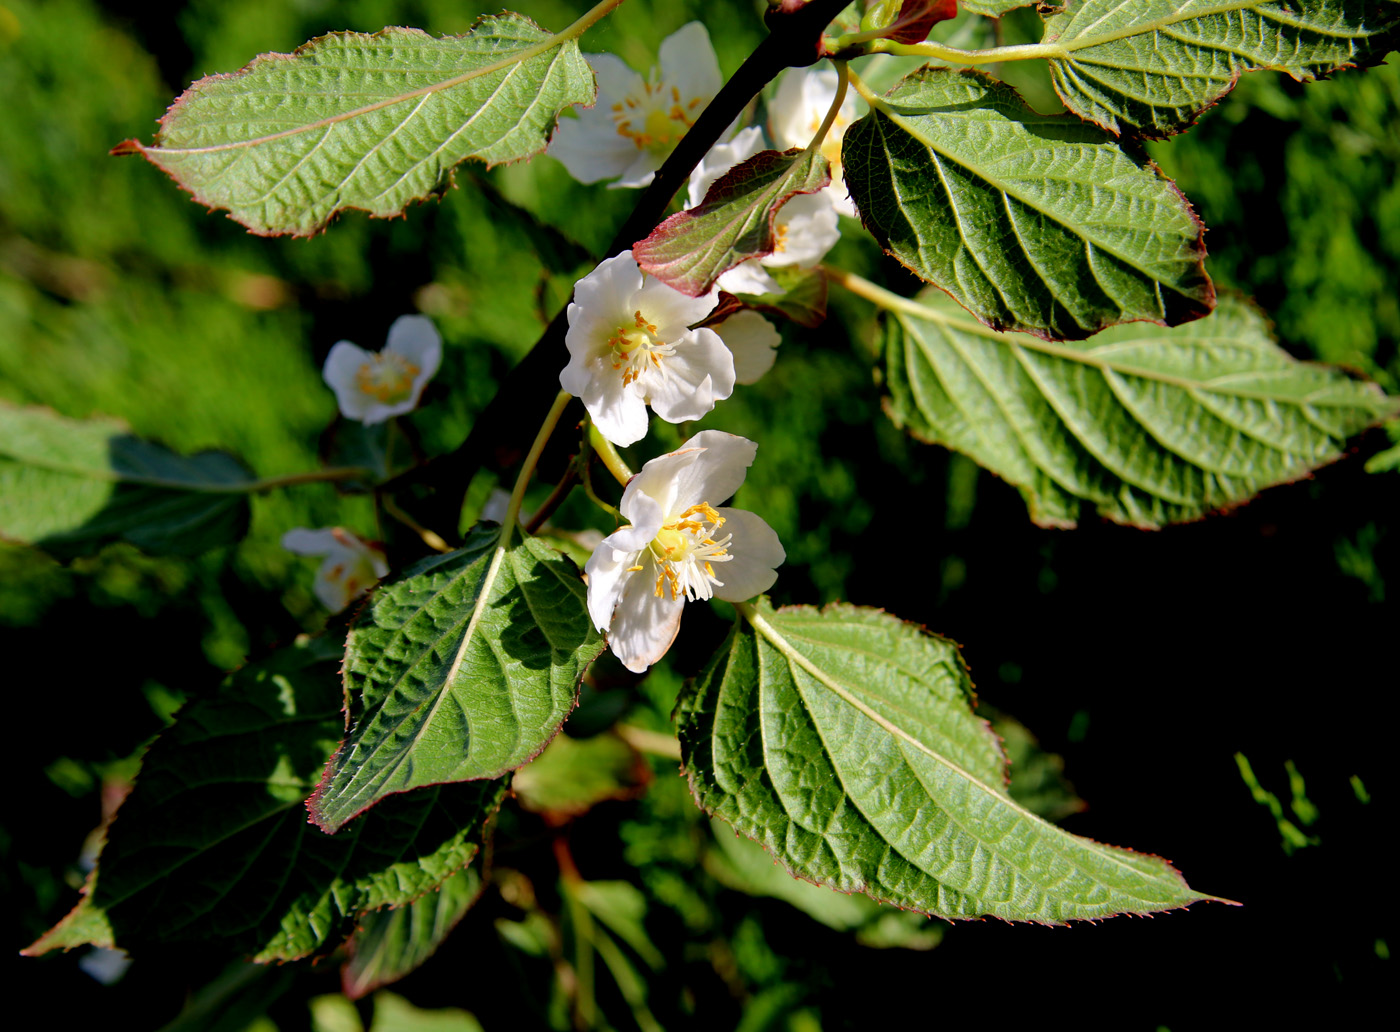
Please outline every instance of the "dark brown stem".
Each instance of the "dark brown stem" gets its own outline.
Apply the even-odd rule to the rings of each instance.
[[[764,15],[769,34],[723,87],[661,167],[603,257],[616,255],[650,233],[664,216],[674,194],[685,185],[692,170],[763,87],[786,68],[810,66],[821,57],[822,31],[850,0],[810,0],[802,4],[787,0]],[[492,460],[504,468],[516,464],[528,446],[549,402],[548,391],[542,391],[540,384],[554,385],[569,356],[563,343],[567,329],[567,305],[559,311],[525,358],[514,368],[484,411],[477,418],[465,441],[457,449],[405,474],[401,482],[427,484],[435,490],[417,506],[421,522],[428,527],[455,529],[469,479],[476,469]],[[583,417],[578,401],[565,414],[565,421]]]

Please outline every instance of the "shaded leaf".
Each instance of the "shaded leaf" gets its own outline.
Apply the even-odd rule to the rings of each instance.
[[[474,864],[451,876],[433,891],[401,907],[375,911],[365,914],[349,943],[350,958],[342,967],[342,990],[351,999],[358,999],[380,987],[393,983],[422,965],[466,914],[481,893],[482,883],[478,867]]]
[[[606,732],[583,739],[576,739],[566,734],[556,736],[543,753],[516,773],[512,781],[512,789],[525,809],[559,818],[580,815],[602,801],[631,798],[643,791],[650,778],[650,767],[633,747],[613,733]]]
[[[1296,361],[1273,343],[1265,319],[1246,302],[1227,296],[1212,317],[1171,330],[1138,323],[1103,332],[1089,344],[1055,345],[1031,336],[998,333],[980,325],[941,294],[926,292],[919,301],[892,309],[883,326],[890,417],[917,437],[958,450],[1016,486],[1026,499],[1035,522],[1070,527],[1086,508],[1117,522],[1150,528],[1197,518],[1248,499],[1268,486],[1293,480],[1340,456],[1345,439],[1398,409],[1375,385],[1354,381],[1339,371]]]
[[[109,540],[123,539],[151,553],[191,555],[239,540],[247,531],[249,516],[247,494],[256,481],[237,459],[224,451],[206,451],[188,457],[132,435],[124,424],[110,419],[70,420],[46,409],[0,405],[0,536],[64,554],[90,553]]]
[[[539,755],[575,704],[582,672],[603,646],[585,609],[585,589],[576,566],[539,540],[528,539],[496,557],[501,528],[481,523],[470,531],[463,549],[421,561],[378,589],[358,616],[347,641],[344,673],[352,698],[354,727],[331,760],[308,806],[315,822],[330,833],[387,795],[429,785],[498,777]]]
[[[1030,6],[1051,7],[1056,5],[1040,2],[1036,0],[959,0],[959,7],[964,12],[982,15],[991,18],[999,18],[1011,11],[1016,9]]]
[[[593,104],[596,94],[593,77],[574,40],[559,40],[519,14],[505,13],[481,18],[467,35],[437,38],[414,28],[387,28],[373,35],[339,31],[312,41],[291,54],[263,54],[238,73],[204,77],[185,91],[164,116],[153,147],[126,140],[114,153],[139,153],[166,171],[200,203],[224,210],[255,233],[309,235],[324,227],[333,214],[351,207],[385,218],[451,185],[452,168],[470,157],[491,165],[524,159],[543,150],[560,111],[573,104]]]
[[[633,245],[633,256],[644,271],[687,295],[698,297],[711,290],[718,276],[744,261],[771,255],[777,248],[774,225],[777,212],[793,195],[815,193],[830,183],[829,165],[818,149],[763,151],[735,166],[713,183],[698,207],[669,216],[649,236]]]
[[[1109,134],[1068,115],[1043,116],[1026,107],[1013,89],[977,73],[925,67],[905,78],[847,131],[843,145],[846,181],[863,219],[885,249],[923,279],[942,288],[989,326],[1029,331],[1050,339],[1081,339],[1120,321],[1147,320],[1173,325],[1200,317],[1212,308],[1215,293],[1203,267],[1202,227],[1180,193],[1155,167],[1126,153]]]
[[[1001,740],[1009,762],[1010,779],[1007,789],[1012,798],[1027,810],[1049,821],[1057,821],[1084,810],[1087,806],[1064,775],[1064,762],[1062,756],[1044,750],[1035,736],[1026,726],[1014,718],[983,705],[981,711]]]
[[[1049,63],[1055,89],[1069,110],[1114,132],[1133,131],[1156,138],[1182,131],[1233,87],[1241,73],[1263,69],[1285,71],[1304,82],[1346,67],[1378,61],[1396,44],[1400,5],[1390,0],[1079,0],[1046,22],[1044,41],[1052,50]]]
[[[1071,836],[1020,807],[1006,792],[1000,748],[984,722],[971,713],[971,683],[956,646],[882,612],[846,605],[778,610],[762,602],[745,610],[746,618],[678,702],[676,716],[691,789],[702,808],[755,839],[796,876],[846,892],[859,891],[901,907],[955,919],[983,916],[1049,923],[1173,909],[1201,899],[1164,860]]]
[[[329,950],[346,938],[364,911],[409,903],[457,873],[475,858],[504,792],[504,782],[439,788],[392,801],[346,834],[332,839],[307,824],[302,803],[341,727],[341,694],[335,674],[340,649],[332,642],[313,639],[233,674],[217,695],[188,704],[147,753],[135,786],[112,822],[94,874],[78,907],[27,951],[32,954],[89,943],[133,949],[145,944],[217,940],[260,961],[290,960]]]
[[[780,294],[750,295],[736,295],[743,305],[784,317],[804,327],[814,328],[822,323],[826,317],[828,286],[826,276],[818,269],[802,269],[795,266],[768,267],[767,271],[785,290]]]

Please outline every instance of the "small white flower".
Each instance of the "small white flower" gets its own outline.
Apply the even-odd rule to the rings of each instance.
[[[323,378],[335,393],[341,415],[371,425],[414,410],[426,384],[436,372],[441,362],[441,340],[431,321],[427,317],[406,315],[396,319],[390,328],[385,348],[378,352],[369,352],[348,341],[340,341],[331,348],[323,368]]]
[[[776,348],[781,342],[781,335],[768,320],[752,309],[741,309],[720,322],[710,324],[709,328],[718,334],[733,355],[736,383],[747,385],[755,383],[772,368],[776,359]]]
[[[574,179],[586,184],[621,176],[614,186],[641,187],[649,184],[659,166],[719,90],[722,83],[717,59],[706,28],[700,22],[691,22],[661,42],[658,66],[644,79],[613,54],[585,55],[597,78],[598,96],[594,107],[578,111],[578,119],[561,119],[547,153],[561,161]]]
[[[774,531],[757,514],[713,505],[727,499],[740,487],[758,447],[748,439],[712,430],[703,431],[676,451],[649,461],[628,483],[620,504],[620,511],[631,523],[604,539],[586,564],[588,612],[599,630],[607,631],[610,648],[630,671],[642,672],[662,657],[676,636],[685,600],[717,598],[733,602],[746,600],[770,588],[786,555]]]
[[[676,423],[699,418],[732,393],[735,380],[733,357],[718,335],[707,329],[690,330],[689,325],[701,321],[715,306],[716,294],[692,298],[655,279],[644,276],[629,250],[605,261],[575,286],[574,302],[568,305],[566,344],[572,358],[560,375],[561,387],[582,400],[603,437],[622,447],[636,442],[647,434],[647,404],[663,419]]]
[[[320,529],[296,528],[288,531],[282,538],[282,546],[295,554],[325,557],[317,573],[314,584],[314,592],[318,600],[331,612],[339,612],[389,572],[381,548],[364,541],[342,527]]]
[[[802,194],[791,197],[778,211],[774,221],[776,244],[773,254],[745,262],[721,275],[717,282],[719,288],[735,294],[780,294],[785,291],[764,268],[791,266],[809,267],[817,264],[840,238],[839,221],[828,189],[815,194]],[[691,207],[698,206],[711,186],[729,169],[763,150],[762,133],[756,126],[739,131],[731,142],[714,146],[691,175],[688,188],[688,199]]]
[[[839,76],[833,69],[789,69],[783,76],[776,94],[768,106],[769,132],[780,149],[808,146],[820,127],[837,94]],[[856,217],[856,210],[847,192],[842,173],[841,146],[845,131],[858,115],[854,97],[849,91],[820,148],[831,166],[832,184],[824,191],[840,214]]]

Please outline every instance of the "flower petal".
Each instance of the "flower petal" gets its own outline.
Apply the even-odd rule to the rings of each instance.
[[[606,115],[611,120],[611,108],[613,104],[624,103],[630,95],[644,93],[644,79],[617,56],[607,53],[583,55],[594,73],[598,88],[597,101],[591,110]]]
[[[674,344],[675,353],[661,361],[660,365],[649,369],[638,382],[646,391],[647,400],[659,417],[673,423],[700,418],[712,410],[716,402],[732,395],[735,379],[733,356],[718,335],[711,330],[703,328],[689,332]]]
[[[687,24],[661,42],[658,55],[662,82],[677,87],[681,94],[680,104],[693,112],[692,117],[697,116],[720,89],[722,82],[717,58],[707,30],[702,23],[695,21]],[[702,102],[690,109],[690,101],[698,97]]]
[[[625,448],[646,436],[649,424],[645,400],[635,385],[626,385],[615,371],[608,369],[591,377],[580,397],[599,431],[609,442]]]
[[[795,265],[806,266],[816,265],[840,238],[839,220],[830,196],[824,190],[818,193],[793,196],[779,211],[776,222],[786,231],[782,234],[782,250],[762,259],[763,264],[771,266]]]
[[[750,309],[744,309],[710,328],[719,335],[733,355],[736,384],[753,384],[775,364],[776,348],[781,342],[781,335],[765,317]]]
[[[346,418],[362,421],[373,404],[373,400],[358,387],[357,375],[362,367],[372,360],[371,353],[348,341],[339,341],[330,350],[323,366],[323,379],[335,394],[340,412]]]
[[[280,540],[283,548],[297,555],[316,556],[325,556],[337,551],[345,550],[345,546],[337,539],[334,528],[325,528],[315,529],[300,527],[287,531]]]
[[[706,449],[696,460],[677,471],[677,497],[683,508],[703,501],[713,505],[728,499],[739,489],[756,455],[757,445],[748,439],[716,430],[706,430],[696,435],[685,444],[689,448],[697,447]]]
[[[663,342],[672,343],[681,339],[691,325],[704,319],[714,309],[719,297],[715,291],[700,297],[691,297],[654,278],[648,277],[641,289],[633,298],[633,304],[656,329],[656,336]]]
[[[751,126],[740,131],[728,142],[721,142],[714,145],[691,174],[688,185],[688,207],[693,208],[701,204],[706,194],[715,181],[732,167],[763,150],[762,130],[755,126]]]
[[[571,330],[575,323],[574,306],[579,308],[579,316],[592,315],[605,322],[614,318],[630,322],[633,314],[635,296],[642,289],[644,277],[630,250],[625,250],[601,263],[575,285],[574,295],[575,305],[570,305],[569,318]]]
[[[716,569],[724,583],[715,589],[715,597],[732,602],[743,601],[765,592],[777,579],[775,568],[785,562],[785,552],[777,535],[763,519],[752,512],[729,508],[719,508],[718,512],[724,520],[723,533],[733,535],[727,550],[733,558]]]
[[[605,632],[612,619],[612,615],[622,591],[624,581],[630,576],[629,569],[634,566],[646,541],[636,548],[625,547],[635,535],[619,538],[618,533],[603,539],[585,565],[584,573],[587,580],[587,608],[596,628]]]
[[[640,673],[659,660],[670,647],[677,634],[684,606],[684,598],[657,597],[655,591],[656,567],[648,554],[643,556],[645,569],[629,576],[625,581],[608,630],[609,647],[628,670]]]
[[[729,293],[761,296],[785,293],[781,286],[764,268],[760,260],[750,259],[722,274],[716,281],[717,287]]]
[[[430,319],[421,315],[405,315],[396,319],[389,329],[385,351],[398,353],[418,367],[419,372],[415,379],[415,386],[421,391],[420,381],[424,383],[434,375],[440,366],[442,354],[441,337]]]

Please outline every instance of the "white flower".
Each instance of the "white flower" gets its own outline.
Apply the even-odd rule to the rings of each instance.
[[[649,461],[628,483],[620,504],[620,511],[631,523],[604,539],[586,565],[589,614],[598,628],[607,632],[610,648],[630,671],[642,672],[664,655],[676,636],[685,600],[717,598],[733,602],[743,601],[768,589],[776,579],[775,569],[786,557],[775,532],[756,514],[713,505],[730,497],[741,485],[756,453],[756,445],[748,439],[707,429],[676,451]]]
[[[783,76],[776,94],[768,106],[770,133],[780,149],[809,146],[836,97],[839,81],[838,75],[833,69],[790,69]],[[840,214],[856,217],[856,210],[847,192],[842,173],[841,144],[846,129],[856,119],[857,111],[854,96],[848,93],[820,148],[831,166],[832,183],[824,192]]]
[[[441,362],[441,340],[431,321],[427,317],[406,315],[397,318],[390,328],[385,348],[378,352],[369,352],[348,341],[337,342],[328,353],[323,369],[323,378],[335,393],[341,415],[371,425],[413,410],[417,405],[427,381],[435,374]]]
[[[720,89],[721,81],[717,58],[704,25],[692,21],[664,40],[659,49],[659,65],[644,79],[613,54],[585,55],[597,78],[598,96],[594,107],[578,111],[578,119],[561,119],[547,153],[561,161],[576,180],[585,184],[620,176],[615,186],[640,187],[648,185],[662,162]]]
[[[559,377],[563,389],[581,398],[594,422],[606,439],[622,447],[636,442],[647,434],[647,405],[668,422],[699,419],[732,393],[735,377],[732,354],[713,330],[687,328],[705,317],[716,305],[715,293],[693,299],[655,279],[645,278],[629,250],[605,261],[575,286],[575,301],[568,305],[566,344],[572,358]]]
[[[339,612],[389,572],[382,550],[340,527],[320,529],[296,528],[288,531],[282,538],[282,546],[295,554],[325,557],[317,573],[314,584],[314,592],[319,601],[332,612]]]
[[[781,343],[781,336],[768,320],[752,309],[741,309],[720,322],[710,324],[709,328],[718,334],[733,355],[736,383],[748,385],[757,382],[775,363],[777,346]]]
[[[801,194],[791,197],[778,211],[774,221],[776,250],[770,255],[747,261],[721,275],[716,285],[730,293],[755,295],[780,294],[785,291],[765,269],[795,265],[805,267],[816,265],[840,238],[839,220],[827,189],[815,194]],[[698,206],[713,183],[732,167],[763,150],[762,132],[755,126],[740,131],[731,142],[715,145],[691,174],[688,189],[690,207]]]

